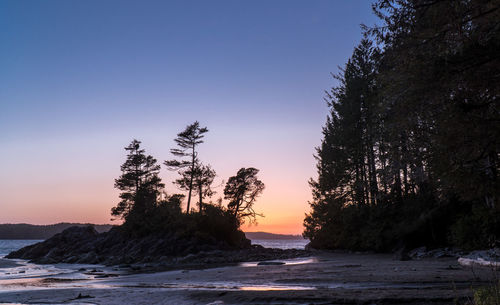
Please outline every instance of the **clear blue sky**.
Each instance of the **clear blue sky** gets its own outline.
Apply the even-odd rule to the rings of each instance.
[[[63,220],[76,221],[107,222],[110,209],[118,200],[112,186],[124,157],[123,147],[134,137],[142,140],[147,151],[161,161],[169,159],[174,135],[196,119],[211,129],[201,150],[203,161],[211,163],[223,180],[243,166],[254,166],[261,169],[261,177],[267,187],[259,209],[268,215],[256,229],[299,232],[310,195],[307,180],[315,175],[314,148],[320,143],[322,126],[327,114],[323,93],[334,84],[329,72],[338,72],[337,66],[344,64],[361,38],[360,23],[374,24],[377,18],[371,14],[370,1],[277,1],[88,1],[45,1],[1,0],[0,5],[0,128],[2,170],[0,174],[0,222],[20,222],[49,223]],[[176,175],[163,171],[169,190],[176,191],[170,182]],[[285,229],[288,222],[294,222],[297,229]],[[282,227],[273,229],[270,223],[284,223]],[[287,211],[280,216],[275,215],[277,210]]]

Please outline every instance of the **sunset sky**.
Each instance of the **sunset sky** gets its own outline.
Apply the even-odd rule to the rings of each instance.
[[[289,1],[110,1],[44,1],[2,0],[0,5],[0,132],[2,169],[0,173],[0,223],[21,223],[48,224],[62,222],[110,223],[110,209],[118,203],[118,191],[112,187],[127,153],[123,148],[134,138],[142,141],[147,153],[162,161],[173,158],[168,150],[174,147],[174,136],[196,120],[209,129],[200,150],[200,159],[217,170],[216,184],[220,184],[242,167],[256,167],[266,188],[254,208],[265,215],[257,225],[244,230],[300,234],[311,195],[307,180],[316,176],[314,155],[328,111],[323,92],[336,84],[329,74],[338,72],[362,37],[360,24],[373,25],[376,21],[368,1]],[[171,183],[177,175],[162,168],[162,177],[169,193],[181,192]],[[223,196],[221,185],[213,199]]]

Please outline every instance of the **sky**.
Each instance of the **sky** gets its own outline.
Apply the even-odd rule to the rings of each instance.
[[[144,148],[160,162],[171,159],[170,149],[175,147],[174,137],[188,125],[196,120],[209,129],[199,149],[199,158],[217,171],[215,199],[223,196],[223,182],[243,167],[256,167],[266,188],[254,207],[265,215],[256,226],[245,226],[243,230],[298,234],[303,230],[302,221],[312,198],[308,180],[317,176],[314,156],[328,112],[324,92],[336,84],[330,73],[338,73],[362,37],[360,24],[373,25],[377,21],[367,0],[346,1],[334,0],[177,1],[49,0],[45,1],[3,0],[0,5],[0,133],[2,169],[0,173],[0,223],[22,223],[47,224],[63,222],[117,223],[110,220],[110,209],[118,203],[118,191],[113,186],[126,155],[124,148],[134,138],[141,141]],[[177,174],[163,167],[161,175],[169,193],[181,192],[172,183]]]

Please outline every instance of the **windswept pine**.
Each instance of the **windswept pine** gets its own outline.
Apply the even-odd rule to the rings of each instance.
[[[197,186],[199,196],[200,200],[199,203],[200,213],[202,210],[202,200],[204,196],[203,188],[206,187],[205,194],[210,193],[209,188],[215,176],[215,172],[208,167],[202,165],[198,157],[198,153],[196,150],[196,146],[203,143],[204,134],[208,132],[207,127],[200,127],[199,121],[195,121],[194,123],[187,126],[184,131],[180,132],[174,140],[177,144],[179,148],[172,148],[171,153],[180,159],[167,160],[163,163],[171,170],[177,171],[182,177],[174,182],[182,188],[188,190],[186,213],[190,213],[190,208],[191,196],[194,186]],[[181,158],[185,157],[189,158],[186,160]]]

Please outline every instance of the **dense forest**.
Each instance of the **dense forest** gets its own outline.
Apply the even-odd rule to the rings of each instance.
[[[306,215],[304,236],[311,240],[314,248],[389,251],[396,248],[457,246],[465,250],[498,246],[500,241],[499,165],[500,137],[499,95],[500,87],[500,1],[441,0],[379,0],[372,5],[374,12],[380,19],[380,24],[372,27],[363,26],[364,37],[340,73],[334,76],[338,83],[326,96],[330,112],[323,130],[323,140],[316,153],[318,178],[310,181],[313,195],[310,213]]]

